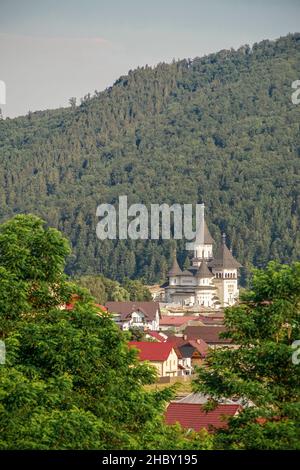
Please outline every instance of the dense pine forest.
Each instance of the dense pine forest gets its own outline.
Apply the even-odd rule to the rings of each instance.
[[[225,231],[234,254],[245,267],[242,276],[245,283],[250,266],[263,266],[272,258],[286,263],[300,258],[300,132],[300,106],[291,102],[292,82],[300,78],[300,33],[273,41],[267,41],[233,50],[225,50],[200,58],[175,61],[171,64],[162,63],[153,68],[148,66],[132,71],[118,79],[110,89],[85,96],[79,105],[71,98],[69,108],[29,113],[25,117],[0,120],[0,223],[18,213],[34,213],[59,229],[72,241],[73,253],[68,260],[67,273],[76,277],[100,273],[112,279],[140,278],[149,283],[163,280],[170,264],[174,242],[116,241],[99,241],[96,237],[96,206],[104,202],[116,203],[119,195],[128,195],[129,203],[191,203],[204,202],[206,206],[206,219],[215,241],[219,243],[221,231]],[[183,241],[177,242],[179,259],[184,265],[187,255]]]

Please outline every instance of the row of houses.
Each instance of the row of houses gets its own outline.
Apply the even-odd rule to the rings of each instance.
[[[146,341],[129,341],[129,347],[137,350],[140,361],[146,361],[155,367],[161,380],[174,378],[180,376],[190,376],[194,371],[195,367],[205,364],[206,357],[210,349],[220,347],[234,347],[229,340],[220,336],[225,330],[223,323],[224,316],[220,313],[209,317],[203,315],[195,316],[164,316],[152,305],[150,311],[145,302],[142,307],[146,318],[150,319],[154,317],[154,312],[158,313],[159,331],[144,328],[144,334]],[[204,407],[210,397],[199,393],[192,393],[187,396],[169,403],[166,407],[164,415],[165,422],[170,425],[177,424],[189,431],[198,431],[205,429],[209,432],[213,432],[217,429],[228,427],[228,420],[237,416],[243,408],[243,404],[238,400],[221,399],[215,408],[208,411]],[[140,307],[136,304],[131,306],[127,304],[124,319],[126,323],[126,329],[130,328],[132,317],[136,319],[136,315],[130,315],[130,311],[135,312]],[[122,319],[122,305],[114,303],[114,308],[119,310],[119,314]]]
[[[214,348],[222,346],[230,346],[230,341],[219,336],[225,331],[223,324],[223,314],[219,313],[214,316],[170,316],[161,314],[159,303],[154,301],[144,302],[106,302],[105,307],[112,315],[115,322],[124,330],[128,330],[132,328],[140,328],[144,333],[146,341],[131,341],[128,346],[138,349],[138,356],[141,361],[148,361],[156,368],[159,378],[167,378],[191,375],[194,371],[195,367],[203,364],[210,348]]]
[[[163,341],[135,341],[129,342],[129,347],[135,347],[138,351],[138,356],[141,361],[147,361],[157,369],[158,375],[160,377],[173,377],[190,375],[194,372],[194,367],[200,365],[205,359],[208,350],[208,346],[205,342],[200,340],[194,341],[189,341],[182,338],[171,337],[166,339]]]
[[[219,312],[209,316],[203,315],[162,315],[159,302],[151,301],[134,302],[132,301],[111,301],[106,303],[105,308],[111,313],[114,320],[120,327],[123,330],[128,330],[131,328],[142,328],[143,330],[160,331],[172,331],[175,333],[180,333],[188,326],[223,326],[224,313]]]
[[[222,346],[232,347],[230,340],[220,337],[220,333],[225,331],[222,314],[209,316],[200,315],[196,316],[162,315],[159,306],[158,302],[109,302],[104,306],[96,304],[100,310],[109,311],[115,321],[121,329],[139,328],[143,330],[145,341],[130,341],[128,347],[136,349],[140,361],[146,361],[155,367],[161,380],[174,378],[180,376],[188,376],[192,374],[195,367],[203,364],[210,349]],[[226,427],[229,418],[235,417],[242,409],[242,404],[237,401],[229,400],[220,400],[215,409],[209,411],[205,410],[204,406],[209,397],[203,394],[193,393],[185,397],[171,402],[167,405],[164,417],[166,423],[170,425],[179,423],[184,429],[198,431],[205,429],[211,432],[217,429]],[[68,310],[72,310],[78,299],[75,295],[71,302],[63,307]]]
[[[224,327],[188,327],[183,335],[179,336],[174,335],[162,337],[163,333],[159,333],[150,331],[146,332],[146,337],[147,341],[131,341],[128,346],[135,347],[138,351],[138,356],[141,361],[147,361],[157,368],[159,377],[170,377],[190,375],[194,372],[195,366],[199,366],[203,364],[210,348],[219,347],[225,345],[231,347],[229,340],[220,338],[219,333],[224,331]]]
[[[230,340],[220,337],[225,330],[222,313],[209,316],[201,315],[172,315],[162,315],[159,303],[154,301],[133,302],[129,301],[110,301],[104,306],[97,304],[98,309],[108,311],[122,330],[128,330],[132,328],[138,328],[143,331],[146,341],[132,342],[128,346],[138,348],[138,356],[141,361],[149,361],[157,370],[159,378],[167,378],[191,375],[194,371],[195,367],[203,364],[210,348],[215,348],[225,346],[231,347]],[[73,296],[72,300],[63,307],[71,311],[78,300],[78,296]]]

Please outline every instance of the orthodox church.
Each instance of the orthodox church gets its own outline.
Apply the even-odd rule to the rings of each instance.
[[[205,222],[204,225],[204,236],[203,243],[195,245],[194,250],[194,256],[191,262],[191,266],[185,270],[181,270],[177,261],[175,253],[172,267],[168,273],[168,282],[165,288],[165,301],[169,304],[191,306],[199,306],[216,309],[232,305],[237,301],[239,296],[238,281],[238,271],[241,265],[233,256],[226,244],[226,235],[222,234],[222,242],[214,257],[213,248],[214,241]]]

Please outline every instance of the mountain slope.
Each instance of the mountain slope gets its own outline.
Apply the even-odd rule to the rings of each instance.
[[[32,212],[42,216],[51,224],[63,230],[73,243],[74,255],[69,261],[68,272],[74,274],[102,272],[106,276],[122,280],[123,276],[144,277],[149,283],[163,277],[170,261],[171,242],[99,242],[95,234],[97,204],[104,202],[115,202],[119,195],[128,195],[129,202],[158,203],[188,203],[205,202],[207,220],[215,240],[220,240],[220,230],[225,230],[234,253],[247,268],[253,263],[259,266],[274,258],[284,261],[299,258],[300,248],[299,221],[300,105],[293,105],[291,99],[291,83],[300,78],[300,35],[296,34],[274,41],[264,41],[250,48],[246,45],[235,51],[222,51],[205,57],[138,69],[121,78],[110,89],[85,98],[80,106],[34,113],[17,119],[0,121],[0,216],[2,220],[20,212]],[[182,241],[178,246],[182,263],[186,256]]]

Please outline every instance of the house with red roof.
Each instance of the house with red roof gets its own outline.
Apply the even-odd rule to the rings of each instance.
[[[218,404],[215,409],[207,412],[203,409],[203,405],[196,403],[172,402],[168,406],[165,413],[165,422],[170,425],[178,423],[185,429],[197,431],[197,432],[204,428],[210,432],[216,429],[226,428],[228,419],[237,415],[241,411],[242,407],[238,404]]]
[[[183,337],[187,340],[196,340],[202,339],[206,343],[212,348],[214,348],[226,346],[230,346],[233,341],[229,338],[223,338],[219,334],[226,332],[226,327],[222,325],[216,326],[188,326],[185,328]]]
[[[148,340],[160,342],[164,342],[166,341],[168,337],[164,333],[155,331],[147,330],[146,335],[145,333],[145,338]]]
[[[130,348],[135,347],[138,351],[138,356],[140,361],[147,361],[156,368],[158,373],[159,377],[174,377],[178,375],[178,358],[174,349],[172,343],[164,342],[163,343],[157,342],[136,341],[132,341],[128,343]]]
[[[195,366],[200,366],[204,361],[210,347],[202,339],[192,340],[187,340],[182,337],[172,336],[168,337],[167,341],[172,343],[176,353],[178,355],[179,367],[181,371],[180,375],[189,375],[193,373]]]

